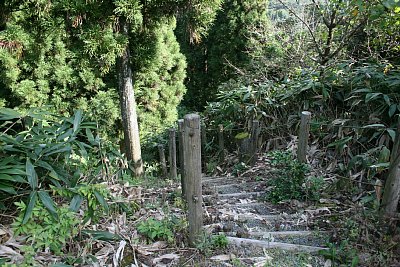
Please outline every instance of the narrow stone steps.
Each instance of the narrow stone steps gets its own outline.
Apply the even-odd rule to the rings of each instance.
[[[252,178],[246,177],[210,177],[212,178],[207,177],[203,177],[202,180],[202,184],[205,185],[211,185],[215,184],[222,185],[233,183],[238,183],[253,182],[255,181],[250,179]]]
[[[249,231],[237,230],[239,231],[225,232],[219,232],[222,234],[232,237],[247,238],[257,240],[273,242],[288,243],[295,245],[320,246],[323,248],[328,241],[326,237],[328,237],[321,232],[317,232],[304,230],[280,231],[265,231],[261,230]]]
[[[247,204],[239,203],[230,204],[228,203],[224,203],[220,204],[220,208],[218,209],[224,209],[231,210],[238,213],[253,213],[257,214],[262,215],[276,214],[277,212],[274,208],[263,203],[257,202],[253,202],[255,203],[245,203]]]
[[[229,236],[227,237],[229,244],[237,246],[247,246],[245,247],[252,246],[259,247],[267,249],[271,249],[276,248],[285,250],[289,251],[293,251],[311,253],[317,253],[322,250],[327,250],[328,248],[313,246],[294,244],[289,243],[277,242],[272,241],[272,242],[254,239],[245,238],[231,237]]]
[[[241,192],[237,193],[223,194],[207,195],[203,195],[203,199],[218,197],[219,199],[236,198],[252,198],[255,196],[260,196],[265,192]]]
[[[227,180],[233,181],[237,181],[238,177],[202,177],[202,183],[215,182],[219,182]]]
[[[203,198],[208,205],[205,212],[206,216],[211,224],[204,227],[215,234],[218,233],[226,234],[229,244],[238,247],[244,246],[247,247],[252,246],[264,249],[277,249],[294,252],[303,252],[312,254],[326,249],[323,245],[327,236],[325,231],[311,231],[308,227],[307,217],[300,213],[290,214],[280,212],[276,210],[276,205],[261,202],[260,199],[266,192],[266,185],[265,181],[255,181],[250,178],[238,177],[214,177],[210,178],[203,178],[203,187],[214,194],[203,195]]]
[[[253,186],[261,184],[261,182],[257,182],[251,181],[248,182],[244,181],[240,181],[242,182],[237,182],[226,184],[219,184],[213,185],[209,185],[207,186],[220,189],[223,188],[228,188],[234,186],[232,187],[239,186]]]
[[[307,236],[311,236],[323,233],[323,232],[303,231],[250,231],[246,233],[251,237],[276,238],[274,237],[292,237],[292,236],[296,237],[300,236],[302,237]],[[228,236],[237,236],[238,232],[221,232],[219,233],[224,234]]]

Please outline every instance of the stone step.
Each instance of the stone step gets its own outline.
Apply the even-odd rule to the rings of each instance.
[[[215,185],[213,184],[222,185],[239,183],[254,182],[258,182],[256,181],[250,177],[203,177],[202,180],[202,184],[205,185]]]
[[[267,249],[271,249],[276,248],[289,251],[293,251],[311,253],[316,253],[322,250],[327,250],[328,248],[313,246],[294,244],[289,243],[277,242],[272,241],[272,242],[254,239],[245,238],[231,237],[227,237],[229,244],[237,246],[246,246],[244,247],[252,246],[259,247]]]
[[[323,246],[330,240],[326,232],[310,231],[304,230],[282,231],[263,231],[262,229],[258,230],[253,229],[246,231],[241,230],[243,229],[237,229],[237,231],[227,232],[219,232],[228,236],[244,238],[248,238],[265,241],[275,242],[288,243],[300,245],[315,246]]]
[[[203,189],[206,193],[208,191],[215,192],[216,192],[220,194],[230,194],[234,193],[251,192],[265,192],[266,186],[265,182],[245,182],[241,183],[232,183],[220,185],[203,185]]]
[[[238,213],[246,213],[250,212],[251,213],[255,213],[261,215],[266,215],[276,213],[278,212],[272,207],[267,205],[268,204],[257,202],[253,202],[251,203],[236,203],[232,204],[228,203],[222,203],[224,204],[219,203],[221,208],[223,208],[235,211]]]
[[[203,195],[203,199],[213,198],[217,197],[217,198],[221,199],[238,198],[236,199],[245,198],[249,198],[260,197],[265,192],[240,192],[238,193],[223,194],[207,195]]]
[[[309,230],[307,226],[307,222],[301,218],[301,214],[268,214],[262,215],[250,212],[240,212],[229,209],[223,209],[225,208],[217,209],[210,208],[205,211],[205,218],[210,223],[222,222],[224,226],[224,231],[228,232],[231,231],[249,230],[256,231],[292,231]]]
[[[326,232],[305,231],[248,231],[247,234],[251,237],[275,238],[278,237],[292,237],[292,236],[296,237],[301,236],[299,237],[318,235]],[[221,232],[219,233],[224,234],[228,236],[237,236],[238,232]]]

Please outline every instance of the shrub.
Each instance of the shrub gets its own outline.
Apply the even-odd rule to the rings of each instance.
[[[175,234],[180,231],[184,230],[186,228],[186,224],[185,220],[177,218],[176,216],[172,216],[159,220],[155,220],[154,218],[150,218],[145,221],[139,223],[137,228],[139,233],[140,233],[149,239],[153,241],[158,240],[162,240],[170,242],[168,243],[173,243]]]
[[[274,168],[275,177],[269,181],[269,185],[273,187],[272,191],[267,194],[267,199],[275,203],[283,200],[292,199],[304,199],[307,194],[303,186],[305,182],[305,176],[308,169],[308,165],[300,163],[292,157],[291,153],[286,151],[275,151],[270,154],[272,158],[271,163]]]
[[[94,123],[86,121],[84,115],[81,111],[76,111],[72,117],[63,117],[37,110],[31,110],[23,113],[3,108],[0,112],[0,119],[3,123],[0,129],[0,153],[3,157],[0,161],[0,205],[3,209],[12,207],[6,207],[5,199],[24,200],[27,209],[19,209],[25,213],[21,224],[27,223],[31,217],[36,205],[42,205],[56,220],[58,217],[57,206],[54,200],[57,196],[62,201],[71,201],[70,209],[76,212],[85,198],[87,200],[89,215],[92,215],[98,204],[107,210],[107,204],[104,197],[108,194],[99,186],[93,186],[98,182],[103,181],[108,172],[116,169],[113,165],[116,161],[115,156],[111,155],[109,149],[103,150],[104,145],[99,136],[95,134],[96,127]],[[51,197],[48,192],[51,188],[56,197]],[[108,165],[104,167],[104,158],[109,158]],[[29,195],[28,199],[21,197]]]
[[[138,232],[142,234],[148,238],[153,241],[156,240],[165,240],[169,242],[173,242],[174,237],[173,233],[166,222],[164,221],[159,221],[152,218],[149,218],[149,219],[145,221],[140,223],[137,228]]]
[[[223,234],[219,234],[212,237],[212,244],[214,248],[226,248],[228,245],[228,241],[227,237]]]
[[[56,254],[61,254],[66,244],[71,241],[72,238],[78,234],[78,230],[77,226],[79,221],[75,213],[65,206],[59,207],[55,210],[58,216],[58,220],[55,220],[48,210],[43,205],[37,205],[33,208],[31,218],[25,223],[23,223],[24,217],[27,207],[24,202],[17,202],[15,204],[20,212],[19,215],[12,224],[14,231],[16,235],[22,234],[26,236],[26,244],[32,246],[35,252],[43,251],[49,249]]]

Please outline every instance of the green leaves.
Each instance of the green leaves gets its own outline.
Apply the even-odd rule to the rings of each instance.
[[[95,196],[97,200],[102,206],[107,212],[108,210],[108,205],[104,198],[103,197],[99,192],[95,190],[94,193]]]
[[[23,193],[22,197],[30,196],[25,201],[27,205],[21,220],[24,224],[28,222],[37,207],[44,207],[53,219],[59,219],[58,208],[49,191],[49,187],[59,197],[71,201],[69,208],[70,212],[76,212],[85,198],[89,209],[94,215],[94,210],[108,211],[108,205],[106,200],[107,190],[100,186],[83,183],[80,175],[87,167],[87,160],[90,156],[95,170],[88,170],[89,176],[97,173],[101,168],[102,162],[97,159],[98,151],[93,149],[100,141],[91,130],[95,127],[93,123],[85,121],[83,112],[78,110],[71,117],[41,116],[42,112],[32,110],[22,120],[14,123],[15,127],[9,127],[8,133],[0,135],[0,152],[6,156],[0,158],[0,206],[4,206],[2,200]],[[8,110],[1,109],[4,118],[16,118],[21,114]],[[40,114],[37,116],[30,116],[33,114]],[[10,125],[12,121],[5,121]],[[81,192],[76,188],[82,188]]]
[[[33,165],[32,164],[29,158],[26,161],[26,173],[28,180],[29,183],[32,189],[32,190],[36,190],[38,187],[38,177]]]
[[[31,217],[37,200],[37,193],[38,192],[34,191],[30,193],[28,200],[29,202],[25,210],[24,216],[23,217],[22,224],[26,224]]]
[[[53,201],[47,192],[43,191],[39,191],[38,194],[40,199],[42,203],[49,212],[53,217],[54,219],[58,219],[58,216],[55,205]]]
[[[383,3],[382,4],[387,8],[390,9],[394,9],[396,7],[400,7],[400,2],[397,0],[385,0],[381,2]]]
[[[137,28],[142,24],[143,18],[142,10],[142,6],[139,1],[115,0],[114,3],[116,7],[114,11],[116,15],[125,17],[132,25],[132,27],[136,29]]]
[[[165,240],[169,242],[173,241],[173,225],[166,220],[168,219],[164,218],[163,220],[159,221],[152,218],[147,219],[147,220],[140,223],[139,224],[137,228],[139,233],[143,234],[144,235],[151,240]]]
[[[26,224],[31,217],[37,201],[38,195],[41,202],[51,215],[54,219],[58,219],[58,216],[55,204],[49,194],[45,191],[38,191],[38,192],[34,190],[30,194],[28,200],[28,204],[25,210],[24,216],[23,219],[22,224]]]
[[[6,108],[0,108],[0,120],[7,120],[20,119],[22,116],[22,114],[12,109]]]
[[[83,200],[83,197],[82,196],[77,194],[77,195],[74,196],[70,204],[69,210],[70,209],[72,211],[77,212]]]
[[[82,233],[90,236],[94,239],[96,240],[109,241],[122,240],[121,236],[117,235],[118,234],[113,234],[107,231],[101,231],[87,230],[83,230]]]
[[[7,158],[3,158],[0,162],[0,190],[9,194],[13,194],[13,195],[17,194],[17,191],[15,187],[15,184],[20,183],[22,184],[27,183],[27,180],[23,178],[25,175],[24,167],[23,165],[18,163],[17,161],[15,164],[15,159],[12,157],[5,157]]]
[[[241,132],[235,135],[235,139],[241,140],[249,137],[251,135],[247,132]]]
[[[74,115],[73,124],[73,131],[74,133],[78,131],[79,128],[82,121],[82,110],[77,110]]]

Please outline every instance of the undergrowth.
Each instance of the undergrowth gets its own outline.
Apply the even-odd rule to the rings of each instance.
[[[301,200],[319,200],[320,194],[324,181],[321,177],[307,177],[307,173],[309,170],[309,166],[299,162],[293,157],[291,152],[287,151],[275,151],[270,153],[271,163],[273,170],[272,172],[274,177],[267,182],[273,188],[267,194],[266,199],[274,203],[277,203],[283,200],[288,200],[292,199]]]
[[[146,220],[139,223],[137,227],[138,232],[144,236],[151,241],[161,241],[159,240],[170,242],[168,243],[173,243],[177,241],[176,237],[180,231],[181,232],[186,231],[187,226],[187,222],[185,219],[179,218],[173,215],[171,215],[159,220],[151,217]]]

